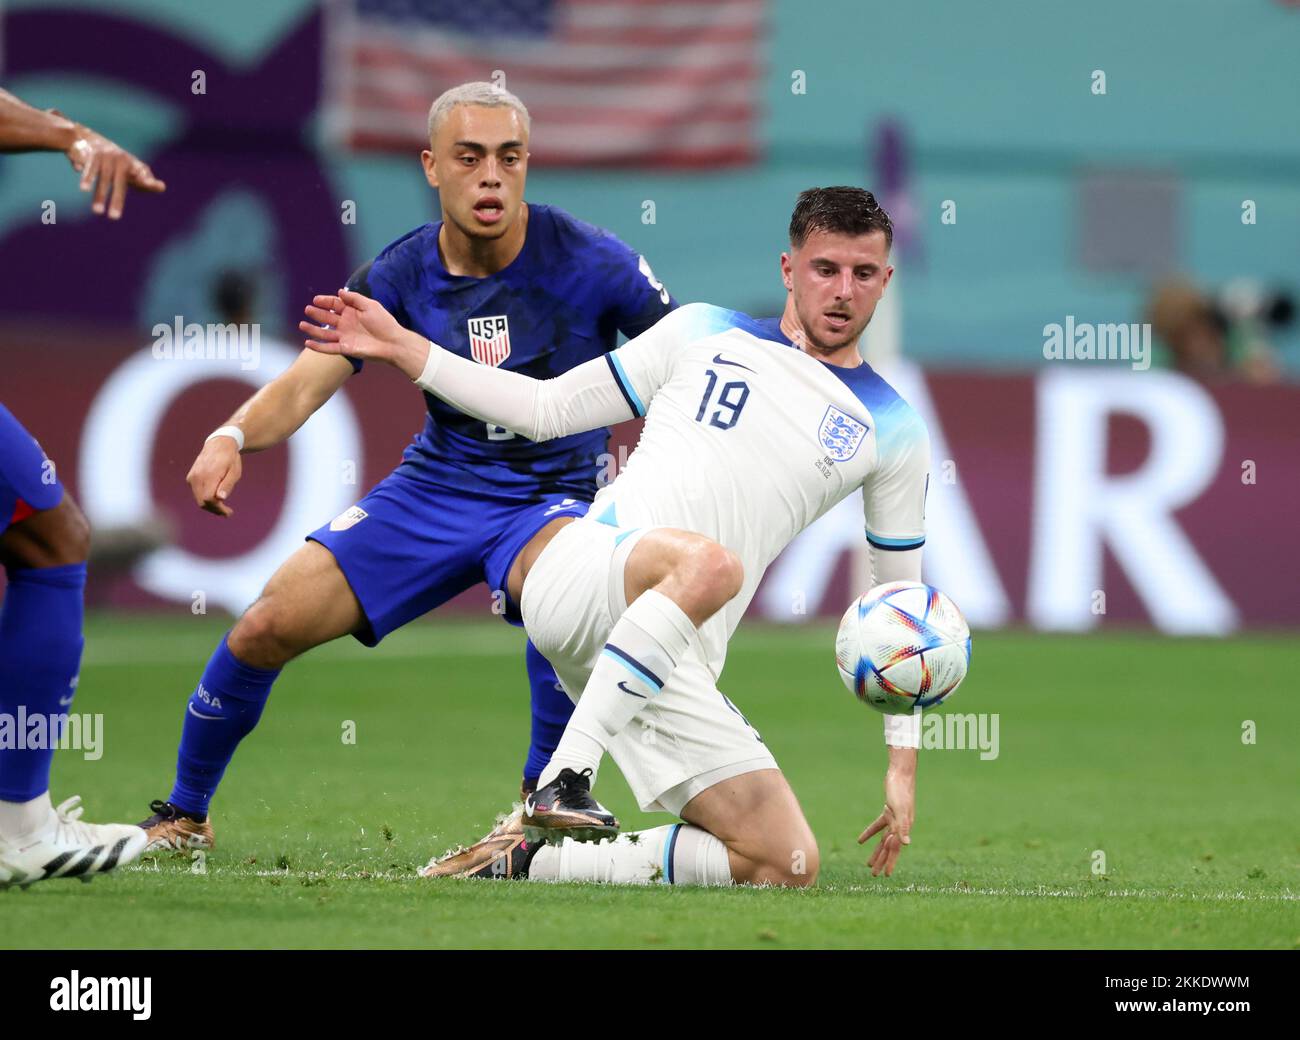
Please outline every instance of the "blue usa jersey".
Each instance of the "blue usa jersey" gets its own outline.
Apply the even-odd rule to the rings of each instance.
[[[427,224],[398,239],[352,276],[348,286],[377,300],[403,325],[461,356],[539,378],[553,377],[615,348],[619,331],[634,338],[677,306],[644,259],[612,234],[547,205],[529,204],[525,242],[517,258],[502,270],[487,277],[456,276],[446,271],[437,246],[441,222]],[[601,429],[538,444],[463,414],[428,393],[426,424],[405,452],[403,468],[417,478],[450,489],[536,499],[560,492],[589,501],[594,493],[599,455],[605,451],[609,430]]]

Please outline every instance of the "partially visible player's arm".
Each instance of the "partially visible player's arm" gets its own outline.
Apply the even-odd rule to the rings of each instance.
[[[881,838],[868,860],[873,876],[892,874],[903,847],[910,844],[910,832],[914,822],[915,780],[918,753],[917,749],[890,746],[889,761],[884,781],[885,803],[882,813],[859,835],[858,844],[863,844],[879,833]]]
[[[908,549],[884,548],[873,540],[869,527],[867,533],[872,569],[871,587],[894,581],[921,581],[921,569],[922,549],[918,547]],[[915,751],[920,745],[920,711],[910,715],[884,715],[884,734],[886,744],[893,750],[906,748]]]
[[[878,464],[863,486],[866,536],[871,552],[873,586],[891,581],[920,581],[925,509],[930,461],[929,435],[921,418],[904,406],[877,431]],[[859,845],[877,834],[882,835],[868,862],[874,875],[891,875],[903,847],[909,843],[914,817],[916,768],[921,735],[920,712],[909,715],[884,715],[884,731],[889,757],[884,783],[885,805],[882,813],[859,835]]]
[[[540,380],[503,369],[481,365],[450,352],[430,343],[424,366],[414,382],[465,414],[504,428],[535,442],[600,428],[633,418],[637,414],[620,390],[609,355],[586,362],[552,379]]]
[[[76,124],[56,111],[36,109],[7,91],[0,89],[0,152],[65,151],[73,145],[76,133]]]
[[[381,361],[393,365],[420,386],[467,415],[500,426],[536,442],[599,428],[645,414],[645,404],[661,384],[671,364],[671,345],[677,339],[664,321],[610,354],[587,362],[553,378],[540,381],[520,373],[476,363],[453,353],[402,327],[378,302],[344,289],[335,297],[317,296],[305,312],[314,323],[302,322],[299,327],[310,336],[306,345],[320,353]]]
[[[305,349],[286,370],[262,387],[242,404],[225,424],[238,427],[244,434],[243,453],[261,452],[286,440],[313,414],[336,393],[353,373],[353,366],[344,358],[332,358]]]
[[[241,453],[261,451],[287,439],[342,386],[354,370],[347,358],[326,356],[305,349],[289,368],[261,388],[240,406],[218,433],[207,440],[187,475],[187,481],[197,504],[202,508],[217,515],[228,516],[233,512],[226,501],[242,474]]]
[[[80,187],[84,191],[95,189],[92,209],[97,214],[106,212],[112,220],[121,216],[128,187],[153,192],[162,192],[166,185],[154,176],[147,164],[98,133],[65,117],[57,111],[36,109],[10,93],[0,89],[0,152],[56,151],[64,153],[81,177]]]
[[[925,542],[924,517],[929,475],[930,455],[928,432],[919,416],[900,401],[878,419],[877,438],[878,462],[864,484],[865,532],[871,555],[873,586],[893,581],[921,581],[922,548]],[[920,744],[920,717],[915,715],[886,715],[884,725],[886,743],[892,748],[918,748]]]
[[[662,282],[658,280],[645,257],[635,252],[623,242],[615,240],[612,259],[606,279],[608,313],[617,328],[631,340],[641,335],[678,306]]]

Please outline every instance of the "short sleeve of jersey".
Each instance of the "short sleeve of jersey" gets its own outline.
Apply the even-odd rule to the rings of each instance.
[[[630,339],[640,335],[677,307],[677,303],[655,275],[646,259],[618,239],[611,239],[610,246],[613,252],[613,270],[608,281],[607,305],[617,328]]]
[[[702,332],[710,308],[702,304],[690,304],[673,311],[646,331],[605,356],[605,360],[622,395],[636,417],[644,417],[654,395],[670,376],[677,357],[694,335]]]
[[[921,417],[900,399],[892,403],[877,419],[877,465],[864,483],[866,538],[874,550],[905,551],[920,548],[925,542],[924,520],[930,465],[930,444],[927,429]]]

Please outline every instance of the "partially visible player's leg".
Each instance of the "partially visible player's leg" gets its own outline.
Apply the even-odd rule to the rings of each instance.
[[[251,667],[264,670],[280,670],[292,659],[324,643],[359,631],[367,620],[358,600],[333,553],[316,541],[308,541],[292,554],[270,579],[259,597],[243,614],[228,634],[226,642],[235,658]]]
[[[310,649],[349,633],[371,647],[391,632],[481,580],[467,537],[474,524],[443,509],[428,487],[399,470],[378,484],[354,507],[320,529],[276,571],[257,601],[248,609],[216,649],[186,707],[175,785],[169,800],[152,803],[153,816],[147,821],[152,849],[212,847],[212,829],[207,817],[209,804],[240,742],[259,721],[272,687],[285,664]]]
[[[740,591],[744,570],[735,554],[705,536],[674,529],[661,528],[628,534],[638,539],[622,563],[623,594],[628,605],[613,626],[560,743],[540,779],[541,786],[549,785],[567,769],[579,774],[589,769],[593,777],[610,742],[663,688],[681,658],[696,638],[697,629]]]
[[[778,769],[770,768],[750,772],[721,781],[692,798],[681,811],[683,818],[712,837],[726,848],[732,878],[738,883],[767,884],[802,888],[814,884],[820,867],[819,851],[813,833],[786,778]]]
[[[533,851],[526,872],[530,879],[580,880],[631,883],[653,881],[683,885],[747,883],[802,887],[813,884],[819,869],[818,847],[794,794],[756,731],[714,684],[712,667],[694,650],[681,663],[670,682],[634,726],[611,741],[611,752],[644,811],[669,811],[687,822],[626,835],[601,844],[574,842],[570,837]]]
[[[89,523],[70,495],[64,494],[58,504],[52,507],[30,512],[20,506],[19,511],[25,517],[0,533],[0,562],[8,569],[42,569],[85,564],[89,554],[91,535]]]
[[[521,625],[518,607],[523,577],[555,534],[586,511],[588,503],[578,499],[553,495],[541,501],[530,503],[514,513],[500,518],[502,532],[486,545],[483,563],[484,573],[492,587],[506,590],[505,611],[507,621]],[[552,756],[575,706],[560,683],[554,669],[530,639],[527,644],[525,658],[530,689],[531,721],[530,743],[523,770],[521,796],[525,797],[537,788],[540,773]]]
[[[27,717],[56,717],[67,713],[75,692],[82,650],[83,596],[90,531],[78,507],[66,496],[54,508],[31,513],[0,535],[0,558],[6,570],[7,586],[0,610],[0,712],[14,718],[21,707]],[[0,837],[26,833],[52,813],[48,791],[54,744],[0,750]]]
[[[667,811],[687,821],[685,825],[621,835],[617,840],[583,849],[568,838],[536,851],[527,873],[531,879],[658,881],[677,884],[728,884],[734,882],[800,887],[814,883],[819,868],[816,842],[799,806],[769,749],[746,719],[714,683],[715,666],[694,646],[679,664],[670,681],[631,726],[611,741],[610,752],[644,811]],[[568,668],[561,663],[561,675],[569,682]]]
[[[530,688],[531,712],[530,744],[523,770],[521,795],[525,796],[536,790],[541,772],[554,753],[574,709],[573,703],[563,689],[556,675],[555,670],[530,640],[526,649],[526,665]]]
[[[729,776],[730,768],[747,768],[739,763],[715,771],[724,778],[710,784],[707,776],[693,778],[658,796],[659,807],[673,805],[686,822],[620,835],[612,841],[579,842],[569,838],[531,846],[517,819],[449,862],[434,876],[453,873],[468,877],[597,882],[621,884],[658,883],[681,885],[722,885],[740,883],[795,887],[810,887],[818,877],[820,863],[817,843],[789,784],[774,763]],[[630,768],[635,783],[648,773],[643,768]],[[684,806],[677,807],[678,800],[688,797]]]
[[[6,570],[7,586],[0,612],[0,714],[56,719],[67,714],[75,693],[82,649],[83,595],[90,536],[87,520],[58,481],[53,466],[11,413],[0,405],[0,562]],[[52,720],[44,747],[0,749],[0,887],[66,876],[89,877],[135,859],[146,844],[143,830],[129,825],[82,825],[76,798],[54,807],[49,796],[49,776],[59,725]]]
[[[722,780],[693,797],[681,812],[686,822],[620,835],[613,842],[587,843],[567,839],[532,850],[522,870],[520,854],[512,851],[515,860],[499,858],[486,862],[486,877],[505,873],[511,866],[531,880],[561,880],[631,884],[653,882],[680,885],[760,884],[804,888],[814,884],[820,867],[817,844],[793,793],[780,771],[769,767]]]
[[[311,648],[357,630],[365,622],[359,604],[331,552],[318,543],[308,541],[276,571],[261,594],[216,647],[186,705],[173,790],[167,800],[152,803],[152,816],[143,823],[151,834],[151,850],[213,847],[213,833],[207,817],[210,802],[240,742],[256,727],[283,664]]]
[[[810,884],[817,872],[816,847],[802,814],[761,737],[715,685],[715,671],[698,640],[686,651],[663,690],[647,704],[637,723],[611,739],[610,750],[644,810],[681,814],[689,824],[656,828],[596,845],[577,843],[551,832],[544,846],[524,830],[531,818],[507,820],[483,842],[430,866],[427,876],[521,877],[626,882],[658,880],[681,884],[727,884],[734,880],[795,885]],[[567,690],[588,687],[617,617],[625,610],[624,562],[636,550],[635,534],[597,523],[577,523],[553,536],[552,544],[533,560],[521,607],[531,636],[556,667]],[[586,830],[599,820],[595,816],[584,823]]]

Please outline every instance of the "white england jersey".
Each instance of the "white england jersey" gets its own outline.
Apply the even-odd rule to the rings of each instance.
[[[736,553],[745,568],[743,590],[701,632],[711,662],[720,670],[727,642],[746,610],[767,567],[798,534],[857,488],[864,491],[866,537],[878,552],[905,551],[923,546],[929,455],[928,431],[918,414],[867,364],[850,369],[829,365],[797,348],[780,332],[778,319],[760,320],[702,303],[680,308],[633,341],[608,355],[608,363],[629,407],[647,418],[640,439],[615,481],[597,495],[590,516],[623,528],[671,526],[707,535]]]
[[[642,437],[614,482],[599,492],[588,516],[620,528],[675,527],[706,535],[738,554],[745,571],[741,593],[700,630],[715,677],[725,660],[725,648],[768,566],[798,533],[859,487],[864,493],[866,538],[875,552],[877,581],[920,577],[918,549],[924,544],[924,513],[929,467],[929,440],[923,420],[889,385],[866,364],[850,369],[829,365],[797,348],[780,331],[778,319],[757,320],[707,303],[683,306],[614,352],[546,382],[488,368],[434,350],[420,383],[461,409],[538,441],[645,415]],[[902,553],[914,573],[886,573],[879,560]]]

